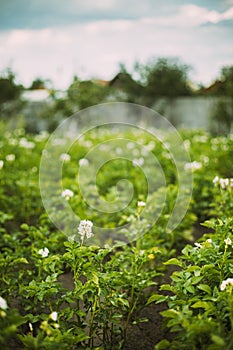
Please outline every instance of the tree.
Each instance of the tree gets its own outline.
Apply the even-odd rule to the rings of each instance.
[[[78,111],[105,101],[109,93],[110,89],[103,81],[94,80],[82,81],[76,76],[73,79],[73,81],[69,87],[65,96],[61,98],[54,98],[55,104],[47,109],[44,114],[44,118],[50,118],[51,122],[51,130],[64,118],[66,118],[72,115]],[[51,119],[51,115],[54,117]]]
[[[144,65],[138,62],[134,63],[134,70],[131,75],[122,63],[120,66],[120,71],[110,83],[110,86],[123,93],[120,97],[125,101],[143,104],[150,107],[155,103],[156,99],[163,97],[167,97],[172,99],[178,96],[188,96],[193,94],[188,81],[188,72],[190,68],[189,66],[179,63],[177,60],[164,58],[160,58],[157,60],[151,60]]]
[[[220,134],[227,135],[231,133],[233,129],[233,100],[220,99],[216,104],[212,114],[212,119],[213,123],[211,125],[211,132],[216,135],[216,134]]]
[[[153,105],[156,99],[163,97],[167,97],[172,99],[178,96],[188,96],[192,94],[188,79],[188,74],[190,67],[184,64],[179,63],[179,61],[172,59],[164,58],[160,58],[157,60],[151,60],[144,66],[138,63],[135,64],[135,69],[139,76],[139,78],[144,87],[143,92],[143,99],[145,104],[149,106]]]
[[[39,77],[35,79],[32,82],[30,88],[29,86],[29,90],[46,89],[46,88],[51,89],[52,89],[52,83],[50,79],[44,79]]]
[[[3,103],[15,100],[19,98],[20,94],[23,89],[22,85],[17,85],[15,81],[15,75],[9,68],[5,71],[7,72],[1,76],[0,77],[0,105],[4,104]]]
[[[220,80],[222,83],[221,90],[220,88],[219,94],[222,95],[229,96],[233,98],[233,65],[229,66],[224,66],[221,70],[221,75]]]
[[[15,81],[15,74],[8,68],[0,77],[0,117],[3,118],[7,119],[12,116],[15,115],[20,112],[22,108],[24,103],[20,100],[20,95],[23,90],[24,89],[22,85],[18,85]]]
[[[232,132],[233,128],[233,66],[226,66],[221,69],[220,80],[217,80],[213,86],[215,86],[215,90],[211,93],[220,97],[221,97],[217,103],[213,112],[212,118],[213,122],[212,127],[212,133],[222,134],[226,135]]]
[[[103,85],[100,81],[94,81],[90,80],[82,81],[80,80],[76,77],[74,77],[73,81],[69,88],[68,89],[67,94],[68,92],[68,99],[75,107],[79,109],[83,109],[100,103],[104,101],[106,98],[109,92],[109,88],[107,85]]]

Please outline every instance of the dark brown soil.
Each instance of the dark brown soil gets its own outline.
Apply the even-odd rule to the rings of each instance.
[[[134,325],[130,325],[129,329],[128,329],[126,342],[124,348],[126,350],[154,350],[154,346],[160,341],[165,338],[169,340],[172,336],[167,330],[163,329],[162,324],[162,317],[160,314],[161,311],[165,310],[165,305],[159,304],[153,304],[144,308],[140,313],[140,318],[147,318],[148,322],[141,323]]]

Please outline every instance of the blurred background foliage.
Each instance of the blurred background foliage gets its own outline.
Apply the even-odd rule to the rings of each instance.
[[[170,58],[161,58],[157,59],[151,59],[145,64],[135,62],[133,69],[130,73],[123,64],[119,64],[119,73],[109,81],[97,79],[83,80],[76,76],[66,91],[59,91],[53,86],[51,81],[41,77],[37,77],[28,88],[18,84],[16,74],[8,68],[0,74],[0,118],[9,122],[13,125],[21,123],[30,132],[36,132],[45,129],[52,131],[64,119],[78,111],[103,102],[121,101],[140,104],[152,108],[159,99],[165,98],[167,103],[172,104],[179,97],[194,97],[217,98],[211,113],[211,120],[210,131],[214,134],[227,134],[232,131],[233,119],[233,66],[224,66],[217,77],[210,86],[196,86],[190,79],[189,74],[192,68],[176,59]],[[158,112],[163,113],[162,109]]]

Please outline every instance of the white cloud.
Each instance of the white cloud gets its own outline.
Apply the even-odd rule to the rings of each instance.
[[[188,22],[198,25],[210,22],[211,23],[218,23],[224,20],[228,20],[233,19],[233,6],[229,9],[222,13],[220,13],[214,10],[209,10],[203,7],[195,6],[197,5],[189,4],[191,5],[186,5],[182,7],[181,11],[181,15],[183,14],[184,18],[186,16]]]
[[[189,5],[184,5],[180,7],[176,14],[172,14],[165,16],[157,17],[153,17],[143,18],[142,21],[146,23],[155,23],[158,25],[171,27],[172,26],[177,28],[180,27],[196,27],[207,23],[211,23],[215,24],[220,22],[224,20],[228,20],[233,19],[233,6],[229,9],[222,13],[220,13],[214,10],[209,10],[206,8],[202,7],[192,4],[187,4]]]
[[[167,16],[145,17],[136,20],[105,20],[88,22],[61,28],[55,28],[32,30],[16,30],[0,33],[0,54],[1,58],[0,69],[4,68],[12,62],[12,68],[17,73],[24,84],[29,85],[34,78],[38,76],[52,79],[56,87],[66,88],[75,73],[82,78],[96,76],[106,79],[111,79],[117,72],[119,62],[123,62],[130,68],[136,59],[145,62],[149,57],[174,56],[180,57],[183,61],[196,67],[193,77],[198,81],[208,82],[216,76],[221,66],[232,62],[233,54],[229,29],[217,25],[205,26],[200,25],[210,22],[215,24],[225,19],[233,18],[232,9],[220,13],[190,4],[182,6],[176,14],[168,14]]]
[[[84,25],[83,26],[88,33],[93,33],[91,34],[97,35],[103,32],[105,33],[108,32],[108,35],[114,34],[116,32],[125,32],[131,28],[134,27],[134,21],[130,20],[117,20],[113,21],[107,20],[103,20],[101,21],[95,21],[88,23]]]

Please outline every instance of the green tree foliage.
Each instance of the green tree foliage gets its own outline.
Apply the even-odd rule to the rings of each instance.
[[[7,119],[17,114],[21,111],[23,104],[23,103],[20,98],[21,93],[24,89],[22,85],[18,85],[15,80],[15,75],[12,71],[11,69],[7,68],[0,76],[0,118]]]
[[[221,98],[216,105],[215,108],[213,112],[212,119],[213,123],[211,126],[211,130],[214,135],[216,134],[220,134],[227,135],[232,132],[233,126],[233,99],[231,98]]]
[[[57,98],[55,94],[54,99],[54,103],[52,106],[48,106],[46,110],[43,113],[42,118],[49,120],[49,125],[48,127],[50,131],[54,130],[59,123],[65,118],[69,117],[78,111],[86,108],[106,101],[111,89],[100,81],[89,80],[81,81],[76,75],[73,79],[73,81],[69,87],[66,92],[66,96],[61,98]]]
[[[221,80],[222,84],[219,90],[219,94],[222,95],[229,96],[233,98],[233,65],[231,66],[226,66],[221,69]]]
[[[21,85],[17,85],[15,81],[15,74],[9,69],[7,69],[5,73],[0,76],[0,105],[1,105],[6,102],[12,101],[18,99],[23,88]]]
[[[213,134],[221,134],[226,135],[232,132],[233,128],[233,66],[226,66],[221,69],[220,80],[216,81],[214,85],[212,85],[216,88],[212,91],[212,94],[221,97],[216,105],[212,115],[212,120],[213,122],[211,126],[211,130]]]
[[[29,88],[29,90],[44,89],[50,85],[51,85],[51,81],[48,79],[37,78],[35,79],[34,79]]]
[[[174,98],[178,96],[188,96],[192,94],[188,79],[188,74],[190,67],[181,63],[177,60],[164,58],[160,58],[157,60],[152,60],[144,66],[139,65],[141,64],[136,64],[136,69],[139,73],[140,79],[144,85],[143,94],[143,98],[147,105],[152,105],[157,98],[163,97]]]
[[[73,106],[81,110],[82,109],[98,104],[104,101],[107,96],[109,92],[109,87],[105,85],[102,85],[101,82],[95,81],[90,80],[84,81],[79,80],[76,76],[74,79],[67,92],[68,96],[68,100],[70,101]]]
[[[157,60],[153,59],[145,64],[143,64],[136,62],[134,66],[134,70],[132,74],[129,73],[123,64],[120,65],[120,72],[111,82],[112,86],[121,90],[125,94],[123,97],[125,101],[130,102],[140,103],[151,107],[158,98],[163,97],[174,98],[178,96],[188,96],[192,94],[192,91],[189,84],[188,74],[190,67],[177,61],[179,60],[164,58],[160,58]]]

